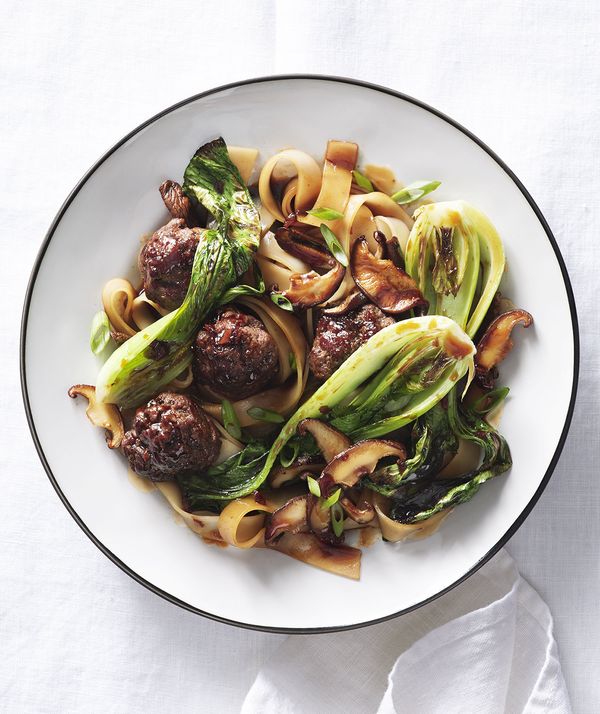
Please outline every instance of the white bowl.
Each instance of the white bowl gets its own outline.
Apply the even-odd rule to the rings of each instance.
[[[559,249],[537,206],[517,178],[482,142],[447,117],[417,101],[387,89],[347,79],[295,76],[257,79],[211,90],[174,105],[136,129],[105,154],[77,185],[54,220],[34,266],[24,308],[21,351],[23,393],[31,431],[42,462],[61,500],[84,531],[107,556],[136,580],[173,603],[212,618],[256,629],[304,632],[344,629],[381,621],[420,606],[464,580],[496,552],[520,526],[548,482],[565,440],[575,400],[578,366],[578,333],[573,295]],[[83,415],[83,405],[66,397],[72,383],[94,383],[100,365],[87,346],[91,317],[100,307],[100,288],[109,277],[134,274],[139,236],[165,222],[166,214],[157,189],[165,178],[179,179],[195,148],[219,134],[233,144],[259,147],[262,160],[282,147],[295,146],[321,158],[328,138],[357,141],[365,162],[390,165],[404,182],[427,178],[442,180],[436,199],[466,199],[489,214],[505,242],[508,266],[503,288],[516,304],[534,314],[535,326],[517,336],[518,346],[502,366],[502,382],[512,387],[501,424],[515,460],[512,471],[486,484],[472,501],[457,508],[435,536],[412,544],[378,543],[364,550],[361,581],[356,582],[334,576],[270,551],[209,547],[176,520],[159,493],[140,493],[129,482],[124,459],[106,448],[102,430],[92,428]]]

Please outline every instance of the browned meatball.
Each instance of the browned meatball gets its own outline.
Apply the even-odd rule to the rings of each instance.
[[[139,256],[139,267],[147,297],[165,309],[172,310],[180,306],[188,289],[195,252],[202,233],[200,229],[187,227],[184,218],[175,218],[154,233],[142,249]]]
[[[326,380],[348,357],[377,332],[395,322],[393,318],[386,315],[375,305],[369,304],[341,316],[333,316],[323,315],[317,323],[314,340],[308,359],[310,369],[315,377],[321,380]]]
[[[209,388],[220,395],[235,400],[241,399],[257,393],[266,386],[277,371],[279,362],[276,343],[260,321],[256,318],[228,307],[218,315],[213,321],[206,323],[198,333],[194,347],[194,374],[196,382]]]
[[[125,435],[122,442],[123,452],[128,459],[131,467],[137,474],[153,481],[172,481],[177,474],[192,470],[203,470],[216,461],[220,448],[220,440],[216,427],[206,414],[193,399],[185,395],[168,392],[163,392],[145,406],[137,409],[132,428]]]

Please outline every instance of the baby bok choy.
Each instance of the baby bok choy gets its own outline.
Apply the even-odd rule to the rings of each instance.
[[[425,520],[439,512],[469,500],[476,494],[482,484],[494,477],[507,471],[512,465],[510,450],[505,439],[477,413],[467,407],[460,406],[456,387],[447,396],[447,413],[448,425],[456,437],[472,442],[482,449],[483,455],[482,463],[477,468],[457,477],[433,479],[425,481],[406,478],[391,495],[394,502],[390,512],[390,518],[403,523],[414,523]]]
[[[412,445],[412,455],[400,466],[397,462],[377,469],[370,478],[364,480],[363,485],[368,488],[386,496],[392,496],[399,486],[407,481],[425,483],[438,474],[448,456],[456,454],[459,444],[458,438],[451,427],[447,407],[439,403],[416,420],[412,429],[411,439]]]
[[[187,491],[193,493],[197,502],[227,500],[248,495],[263,484],[285,445],[295,435],[299,423],[306,418],[318,418],[329,422],[355,439],[385,434],[413,421],[436,405],[467,372],[472,376],[475,347],[470,339],[454,321],[445,317],[438,316],[408,319],[389,326],[374,335],[348,358],[290,418],[274,441],[264,462],[256,456],[254,462],[255,470],[245,468],[236,484],[229,482],[226,494],[220,484],[207,480],[200,474],[188,478]]]
[[[495,228],[486,216],[467,202],[459,200],[424,205],[415,212],[415,222],[408,239],[405,254],[406,271],[416,282],[421,292],[429,303],[429,314],[445,315],[455,320],[471,338],[475,335],[496,293],[504,271],[505,259],[502,242]]]
[[[191,361],[191,344],[201,322],[222,296],[250,266],[252,253],[258,246],[260,238],[260,222],[258,213],[242,180],[237,169],[230,160],[225,142],[220,138],[203,145],[192,158],[185,172],[184,191],[208,209],[214,218],[215,227],[204,231],[195,254],[190,283],[185,299],[180,307],[133,336],[114,352],[101,369],[97,382],[97,395],[100,401],[118,404],[123,407],[135,406],[156,392],[183,371]]]

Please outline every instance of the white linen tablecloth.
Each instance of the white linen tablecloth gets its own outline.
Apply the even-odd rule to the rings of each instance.
[[[508,545],[519,569],[549,605],[574,712],[595,712],[600,704],[600,618],[600,493],[596,485],[600,452],[600,315],[597,292],[600,263],[600,138],[600,7],[595,0],[520,0],[419,3],[388,0],[216,1],[23,0],[0,5],[1,354],[0,507],[0,710],[12,712],[101,712],[238,711],[261,666],[285,639],[280,636],[249,632],[213,623],[173,607],[130,580],[91,544],[67,515],[44,474],[27,431],[18,384],[18,329],[26,282],[41,240],[64,197],[96,158],[133,127],[166,106],[199,91],[233,80],[274,73],[309,72],[352,76],[387,85],[430,103],[465,125],[497,151],[528,187],[551,225],[570,271],[578,304],[582,343],[579,399],[569,439],[552,480],[531,516]]]

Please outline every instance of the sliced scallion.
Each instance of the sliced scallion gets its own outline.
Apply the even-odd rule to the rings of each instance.
[[[392,200],[401,205],[411,203],[420,199],[436,189],[441,185],[441,181],[417,181],[405,187],[391,196]]]
[[[335,220],[339,219],[343,217],[343,213],[331,208],[323,207],[308,210],[308,214],[312,215],[319,219],[328,221]]]
[[[364,175],[357,170],[353,170],[353,177],[356,184],[361,188],[367,192],[374,192],[375,189],[371,181]]]
[[[251,417],[258,420],[271,423],[281,423],[285,422],[285,418],[276,412],[271,410],[261,408],[261,407],[253,406],[255,407],[251,407],[247,410],[247,414]]]
[[[318,499],[321,495],[320,487],[318,481],[309,475],[307,477],[307,483],[310,493]]]
[[[221,403],[221,413],[224,427],[231,436],[239,440],[241,437],[241,427],[235,410],[231,402],[225,399]]]
[[[320,230],[329,250],[338,262],[346,268],[348,265],[348,259],[344,251],[335,234],[327,225],[322,223],[320,227]]]

